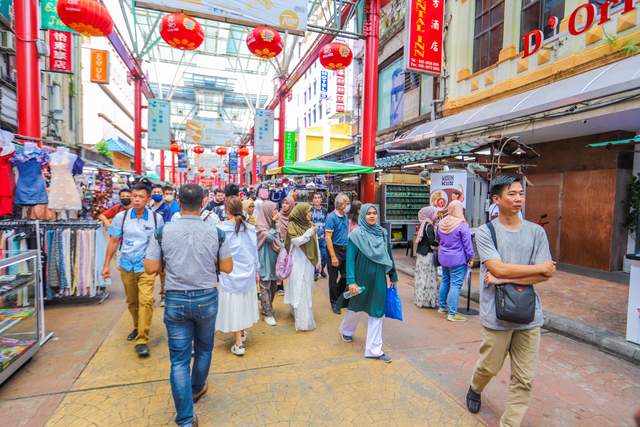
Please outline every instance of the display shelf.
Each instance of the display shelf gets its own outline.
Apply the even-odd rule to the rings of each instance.
[[[27,276],[20,277],[19,275],[15,277],[17,278],[9,282],[4,282],[0,281],[0,300],[2,300],[31,284],[30,282],[33,278],[31,274]]]
[[[418,211],[429,204],[429,188],[427,185],[407,184],[384,184],[382,188],[382,222],[389,224],[418,224]]]

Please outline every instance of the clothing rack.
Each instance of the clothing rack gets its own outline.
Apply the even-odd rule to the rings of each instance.
[[[100,222],[91,220],[46,221],[36,220],[20,220],[13,219],[9,220],[0,220],[0,231],[3,230],[19,228],[30,228],[35,232],[36,240],[35,248],[38,252],[38,262],[41,267],[39,271],[40,278],[43,288],[44,301],[46,305],[60,305],[90,303],[103,303],[111,294],[105,289],[93,296],[77,295],[71,295],[65,296],[57,295],[52,297],[48,295],[46,287],[47,283],[43,276],[47,266],[47,258],[44,250],[41,245],[45,240],[45,231],[53,229],[98,229],[102,226]]]

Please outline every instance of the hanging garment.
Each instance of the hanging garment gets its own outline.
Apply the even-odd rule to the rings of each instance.
[[[5,215],[9,215],[13,213],[13,200],[15,187],[12,166],[10,160],[15,154],[13,152],[0,157],[0,216]]]
[[[44,178],[42,174],[42,167],[47,164],[49,160],[49,154],[45,151],[37,150],[28,154],[23,153],[14,156],[11,161],[18,171],[18,179],[15,191],[15,203],[19,205],[28,206],[48,203],[48,198]]]
[[[94,277],[94,281],[95,287],[100,288],[105,288],[106,284],[104,280],[101,275],[101,271],[104,261],[105,254],[107,243],[106,230],[102,227],[98,228],[100,229],[95,230],[95,246],[94,250],[95,256],[93,262]]]
[[[64,156],[62,162],[58,163],[51,162],[49,165],[52,177],[49,195],[49,208],[59,210],[78,210],[82,208],[81,198],[70,170],[68,157]]]

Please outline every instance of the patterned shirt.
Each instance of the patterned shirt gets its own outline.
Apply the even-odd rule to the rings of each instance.
[[[311,211],[312,213],[312,222],[316,225],[317,229],[317,235],[318,239],[323,240],[325,239],[325,226],[327,215],[327,211],[323,208],[317,209],[312,207]]]

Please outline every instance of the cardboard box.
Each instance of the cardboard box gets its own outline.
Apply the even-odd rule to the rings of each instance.
[[[396,184],[421,184],[421,180],[418,175],[406,174],[381,174],[379,183]]]

